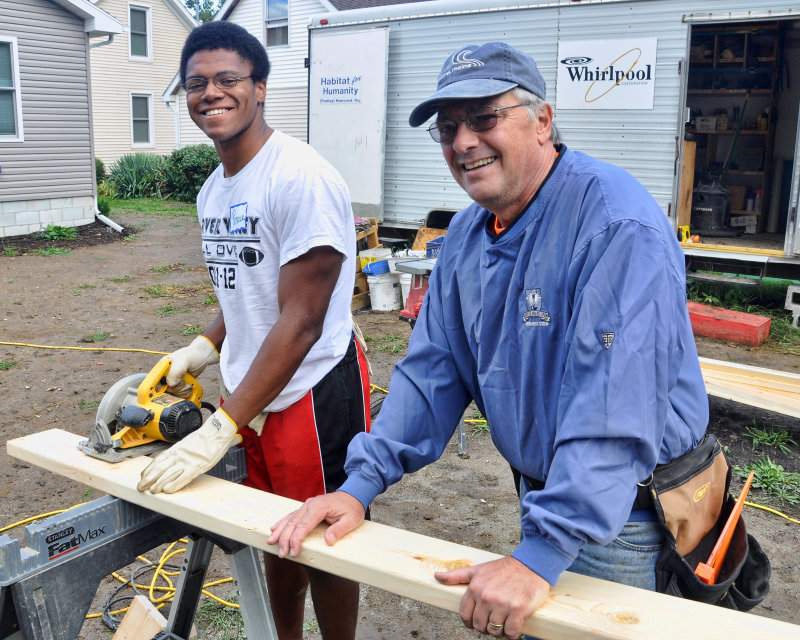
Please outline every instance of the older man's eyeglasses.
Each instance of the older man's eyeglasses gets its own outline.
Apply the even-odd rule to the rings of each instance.
[[[430,125],[428,131],[434,141],[438,143],[449,144],[453,142],[457,134],[458,128],[461,123],[465,123],[468,128],[474,132],[485,132],[495,127],[499,118],[498,113],[509,109],[516,108],[522,106],[528,106],[524,103],[514,105],[496,108],[490,107],[482,107],[477,109],[468,115],[466,119],[462,120],[440,120]]]
[[[252,75],[248,75],[239,77],[224,74],[215,76],[212,80],[214,85],[220,89],[230,89],[234,87],[241,81],[253,77]],[[204,90],[209,83],[209,79],[199,76],[187,78],[183,86],[187,93],[194,93]]]

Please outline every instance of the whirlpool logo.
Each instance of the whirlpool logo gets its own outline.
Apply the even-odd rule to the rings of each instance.
[[[655,82],[655,70],[657,46],[657,38],[639,38],[621,40],[563,41],[559,43],[557,90],[557,107],[579,109],[652,109],[652,98]]]
[[[596,64],[592,70],[589,65],[593,59],[586,57],[571,57],[563,59],[561,63],[567,66],[571,82],[590,83],[584,96],[587,103],[598,100],[623,83],[647,82],[652,80],[652,73],[650,63],[639,69],[635,69],[642,55],[642,49],[634,48],[623,53],[603,68]]]

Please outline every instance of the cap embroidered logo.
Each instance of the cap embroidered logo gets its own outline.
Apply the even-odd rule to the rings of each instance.
[[[443,69],[440,75],[440,79],[445,76],[449,75],[465,68],[482,67],[486,65],[481,60],[473,59],[468,57],[472,52],[472,50],[464,49],[453,54],[450,59],[449,68]]]

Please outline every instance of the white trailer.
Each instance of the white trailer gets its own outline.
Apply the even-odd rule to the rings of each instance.
[[[375,217],[386,227],[416,229],[438,211],[449,215],[470,202],[450,175],[438,148],[423,127],[412,129],[407,122],[411,109],[435,90],[437,75],[446,56],[464,44],[503,40],[534,56],[547,84],[548,99],[555,108],[555,122],[566,145],[627,169],[646,186],[675,227],[702,221],[692,215],[692,191],[701,168],[715,173],[730,193],[728,210],[718,227],[706,229],[700,245],[683,244],[695,268],[713,268],[783,277],[800,278],[800,238],[797,211],[800,194],[800,155],[798,151],[798,104],[800,100],[800,3],[796,0],[726,0],[543,0],[539,2],[470,0],[437,0],[317,15],[309,23],[309,139],[342,173],[351,187],[356,214]]]

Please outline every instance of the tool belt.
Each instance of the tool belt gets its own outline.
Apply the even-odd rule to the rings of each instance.
[[[761,603],[768,593],[771,569],[769,560],[757,541],[747,532],[743,515],[740,516],[716,583],[711,585],[703,583],[694,572],[699,562],[706,562],[736,502],[730,491],[731,469],[720,444],[713,435],[707,434],[697,447],[669,463],[657,466],[648,482],[639,484],[638,503],[648,500],[664,529],[665,536],[664,547],[656,568],[657,588],[658,592],[739,610],[746,611]]]

